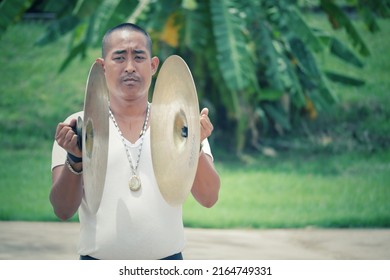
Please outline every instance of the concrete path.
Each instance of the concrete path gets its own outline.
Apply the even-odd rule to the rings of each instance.
[[[357,259],[372,260],[390,260],[390,229],[282,229],[256,230],[234,229],[230,230],[212,229],[197,229],[185,228],[187,244],[183,254],[185,259],[192,260],[241,260],[245,259],[252,260],[337,260],[348,259],[353,260]],[[18,260],[22,259],[49,260],[53,259],[68,260],[78,259],[76,249],[79,227],[78,223],[59,222],[55,223],[33,222],[0,222],[0,259]]]

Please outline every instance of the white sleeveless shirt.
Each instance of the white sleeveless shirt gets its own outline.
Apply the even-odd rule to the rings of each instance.
[[[146,132],[138,168],[138,173],[142,183],[141,189],[135,192],[131,191],[128,186],[128,181],[131,176],[131,169],[122,140],[111,119],[109,125],[109,144],[107,170],[104,190],[100,206],[96,214],[91,213],[84,198],[79,209],[80,229],[80,236],[78,248],[78,253],[100,259],[160,259],[180,252],[184,249],[185,243],[182,215],[182,207],[173,207],[166,203],[159,190],[154,173],[151,156],[150,139],[150,128]],[[66,152],[54,141],[52,157],[52,168],[64,164],[66,157]],[[136,161],[141,140],[139,139],[135,144],[127,142],[128,148],[132,155],[133,161]],[[207,138],[203,143],[203,151],[212,156]],[[69,123],[71,119],[84,115],[80,112],[69,117],[65,122]]]

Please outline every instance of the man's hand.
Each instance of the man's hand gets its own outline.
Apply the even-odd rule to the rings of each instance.
[[[73,131],[72,127],[75,127],[77,124],[77,120],[73,118],[69,124],[63,123],[59,123],[56,130],[55,138],[58,144],[63,148],[69,153],[77,157],[82,157],[82,153],[80,149],[78,148],[77,139],[78,138],[77,134]]]
[[[200,114],[200,125],[201,129],[200,133],[200,140],[201,142],[205,139],[210,136],[214,128],[208,116],[209,111],[208,108],[203,108]]]

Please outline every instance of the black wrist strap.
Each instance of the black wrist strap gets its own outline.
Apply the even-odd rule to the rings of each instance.
[[[71,162],[75,163],[79,163],[82,162],[82,157],[77,157],[69,153],[67,153],[67,157],[69,158]]]

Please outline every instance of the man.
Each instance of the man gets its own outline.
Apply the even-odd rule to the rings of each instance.
[[[138,26],[126,23],[109,30],[103,38],[102,47],[102,58],[96,60],[103,65],[110,96],[109,150],[105,186],[100,206],[96,214],[89,210],[84,198],[82,174],[82,153],[77,145],[77,135],[71,130],[81,112],[72,115],[63,123],[58,123],[52,157],[52,187],[50,198],[54,211],[58,217],[64,220],[69,219],[78,211],[80,220],[80,238],[78,251],[82,259],[182,259],[181,253],[184,247],[184,234],[182,218],[182,208],[169,206],[161,196],[153,171],[150,144],[149,118],[153,111],[153,106],[148,103],[148,93],[152,78],[158,69],[159,59],[152,56],[152,44],[149,35]],[[214,166],[207,138],[213,132],[213,126],[208,116],[208,111],[205,107],[200,115],[202,150],[199,157],[198,166],[191,193],[200,204],[206,207],[211,207],[217,202],[220,185],[220,180]],[[130,180],[132,188],[128,189]]]

